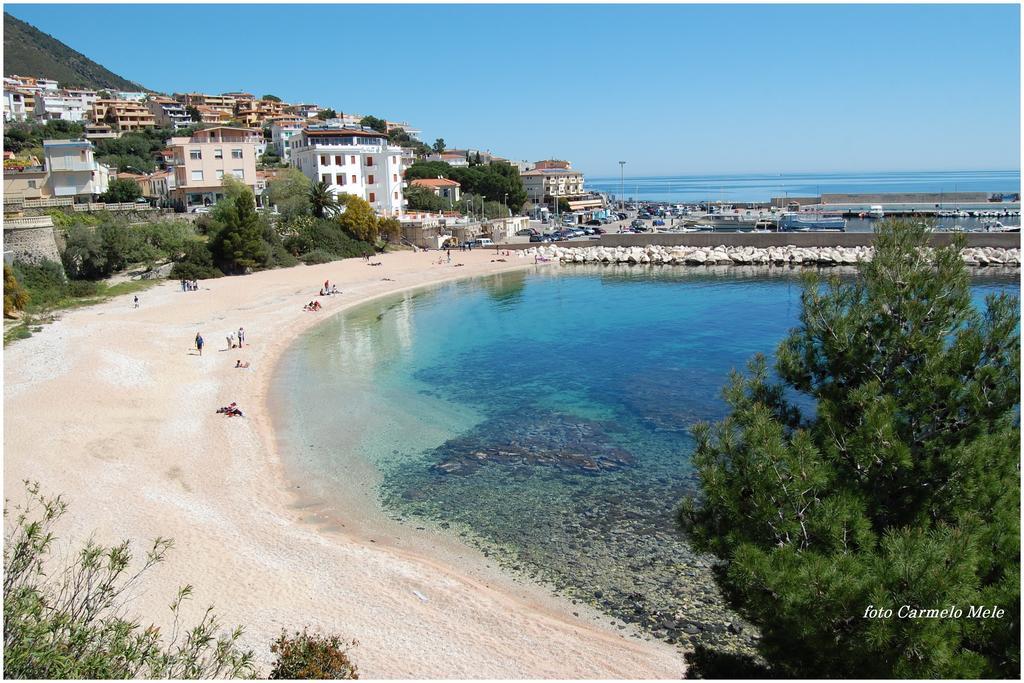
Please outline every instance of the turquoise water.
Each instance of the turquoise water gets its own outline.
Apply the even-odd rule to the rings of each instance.
[[[987,171],[812,173],[655,176],[625,178],[622,190],[627,197],[650,201],[689,202],[712,201],[766,201],[772,197],[793,196],[815,196],[826,193],[937,192],[981,192],[1020,193],[1020,170],[993,170]],[[587,176],[586,185],[590,189],[616,195],[620,194],[620,180],[619,176],[597,177]]]
[[[726,410],[719,393],[731,369],[742,367],[755,352],[770,352],[798,319],[800,286],[797,271],[744,268],[702,269],[579,266],[467,281],[374,302],[326,322],[300,339],[284,358],[275,379],[286,457],[303,483],[328,499],[367,495],[380,500],[387,514],[419,524],[427,521],[465,533],[500,562],[673,642],[699,641],[732,650],[749,650],[751,630],[724,606],[705,559],[694,554],[674,526],[673,513],[680,499],[695,490],[689,430],[696,421],[720,419]],[[975,280],[978,301],[988,292],[1019,291],[1015,274]]]

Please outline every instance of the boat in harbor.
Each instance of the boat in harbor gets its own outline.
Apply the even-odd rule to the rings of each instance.
[[[801,215],[795,212],[784,212],[779,220],[778,231],[837,231],[844,232],[846,227],[846,220],[838,216],[817,215],[809,214]]]
[[[985,232],[1000,233],[1020,233],[1020,225],[1005,225],[997,220],[986,224],[983,229]]]

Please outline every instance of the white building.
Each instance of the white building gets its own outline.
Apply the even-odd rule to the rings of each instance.
[[[402,189],[401,147],[388,145],[385,135],[365,129],[319,126],[308,128],[291,138],[291,162],[314,182],[325,182],[334,194],[343,193],[351,194],[365,199],[380,216],[401,216],[405,202]]]
[[[555,160],[536,162],[535,168],[520,174],[526,192],[531,202],[535,204],[551,203],[559,199],[569,200],[583,198],[586,194],[584,187],[584,176],[581,172],[574,170],[568,162]]]
[[[26,99],[24,94],[15,90],[4,88],[4,121],[24,121],[28,118],[30,113],[26,108]]]
[[[144,102],[147,98],[147,94],[144,92],[120,91],[115,91],[111,93],[113,99],[125,100],[139,102]]]
[[[71,197],[90,200],[108,189],[110,172],[107,166],[96,162],[92,143],[84,140],[44,140],[43,145],[46,166],[51,195],[57,197]]]
[[[276,121],[270,125],[273,147],[280,158],[287,163],[291,158],[291,145],[292,138],[299,134],[305,128],[304,124],[286,121]]]
[[[92,91],[59,91],[55,90],[41,92],[35,95],[34,114],[35,119],[41,121],[55,120],[80,121],[89,119],[96,100],[96,93]]]

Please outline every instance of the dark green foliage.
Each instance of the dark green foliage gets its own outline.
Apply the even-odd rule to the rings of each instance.
[[[372,116],[365,116],[360,121],[360,125],[374,130],[380,133],[387,134],[387,124],[385,120]]]
[[[4,17],[4,52],[3,63],[5,75],[18,74],[56,79],[62,87],[106,88],[128,91],[141,91],[143,87],[115,74],[47,34],[5,12]]]
[[[175,625],[169,642],[164,642],[159,629],[127,620],[124,616],[129,590],[161,562],[174,543],[169,539],[156,538],[140,566],[132,571],[133,557],[128,541],[107,548],[88,541],[65,568],[51,566],[55,559],[50,557],[55,538],[53,528],[68,508],[62,499],[41,496],[38,485],[26,483],[28,502],[14,509],[15,517],[4,535],[4,677],[40,679],[86,678],[177,678],[254,677],[253,654],[240,648],[241,627],[222,635],[219,621],[209,608],[198,625],[185,630],[177,624],[181,605],[191,594],[191,586],[182,587],[171,604]]]
[[[202,121],[202,114],[195,105],[189,105],[184,108],[186,112],[193,122],[197,122],[197,123]]]
[[[14,271],[10,266],[4,263],[4,316],[7,317],[15,315],[26,308],[30,300],[30,296],[18,281]]]
[[[696,465],[704,488],[701,502],[685,501],[679,516],[698,548],[722,558],[721,584],[733,603],[762,630],[762,653],[780,675],[796,677],[1019,678],[1020,622],[1020,435],[1016,405],[1020,391],[1019,302],[1011,296],[989,296],[981,313],[971,305],[968,274],[955,247],[927,252],[927,229],[911,221],[890,221],[876,228],[875,256],[855,282],[808,280],[802,298],[801,323],[777,349],[778,383],[770,379],[765,359],[756,357],[746,378],[736,374],[724,393],[732,414],[718,425],[696,427]],[[962,608],[960,618],[902,619],[897,616],[902,605],[923,609]],[[972,619],[966,616],[971,605],[998,606],[1006,611],[1002,618]],[[814,412],[803,414],[792,401],[799,394],[814,403]],[[894,610],[891,618],[864,617],[869,606]]]
[[[113,203],[124,203],[133,202],[142,196],[141,188],[139,187],[138,183],[130,179],[115,179],[108,185],[108,190],[99,196],[100,202]]]
[[[440,154],[444,152],[446,148],[446,144],[443,138],[437,138],[433,144],[432,148],[435,153]]]
[[[286,222],[298,216],[307,215],[312,212],[311,199],[311,191],[312,183],[301,171],[295,168],[287,168],[268,184],[267,199],[271,205],[275,206],[280,214],[281,220]]]
[[[334,261],[339,259],[340,257],[332,253],[321,250],[315,250],[304,254],[299,258],[305,265],[317,265]]]
[[[29,293],[30,310],[44,309],[54,305],[62,299],[68,297],[68,280],[61,265],[52,261],[44,260],[41,264],[35,265],[19,262],[15,262],[10,268],[16,278]]]
[[[270,247],[263,237],[263,226],[255,207],[255,198],[247,187],[244,193],[232,198],[230,196],[215,207],[214,219],[219,225],[210,242],[210,249],[216,261],[226,273],[241,273],[270,266],[271,251]]]
[[[517,168],[505,162],[493,162],[475,165],[467,168],[457,168],[443,162],[431,162],[417,161],[406,170],[404,177],[408,180],[443,177],[460,182],[462,194],[480,195],[493,202],[504,203],[507,195],[507,206],[517,214],[528,199]]]
[[[333,260],[340,258],[359,257],[374,253],[372,244],[354,239],[344,231],[337,220],[306,218],[293,221],[292,228],[293,234],[286,238],[284,243],[289,252],[297,256],[303,256],[302,260],[306,261],[305,255],[320,252],[333,256]]]
[[[52,120],[44,123],[30,122],[6,122],[4,126],[4,150],[17,153],[34,149],[41,149],[45,139],[66,140],[80,138],[84,133],[84,126],[76,122],[61,120]],[[38,160],[43,163],[41,156]]]
[[[451,202],[447,199],[439,196],[429,189],[421,187],[411,186],[404,191],[404,196],[408,201],[408,207],[410,210],[431,211],[439,211],[451,208]]]
[[[558,213],[571,213],[572,210],[567,199],[563,197],[559,197],[557,203]]]
[[[62,262],[68,274],[75,278],[99,279],[113,272],[113,268],[107,264],[102,240],[97,230],[83,225],[74,225],[69,228],[65,243],[65,248],[61,254]]]
[[[358,644],[354,641],[346,641],[335,635],[310,634],[305,629],[301,632],[296,632],[290,636],[284,631],[271,646],[271,651],[277,656],[269,679],[358,679],[358,669],[349,657],[348,649]]]
[[[215,266],[212,255],[206,243],[195,238],[185,244],[182,256],[173,265],[170,275],[171,279],[182,279],[197,280],[221,277],[223,274],[220,269]]]
[[[263,95],[261,99],[267,101],[282,102],[281,98],[275,95],[267,94],[268,95]]]
[[[391,242],[398,242],[402,237],[402,228],[401,223],[398,219],[391,217],[379,218],[377,222],[378,230],[381,237]]]
[[[308,203],[314,217],[319,218],[323,218],[332,216],[338,211],[338,201],[333,193],[329,188],[328,184],[321,182],[310,184],[307,194]]]
[[[326,120],[335,118],[339,115],[332,109],[328,108],[318,112],[316,117],[320,120]]]
[[[420,141],[415,139],[399,126],[387,131],[389,143],[413,149],[416,155],[421,157],[430,155],[433,151],[430,146]]]
[[[138,173],[142,172],[149,173],[156,169],[154,154],[164,149],[166,140],[172,136],[182,134],[165,129],[146,129],[125,134],[119,138],[101,139],[95,142],[97,160],[120,171]]]

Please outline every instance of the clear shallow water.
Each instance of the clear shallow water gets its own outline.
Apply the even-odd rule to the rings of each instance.
[[[385,514],[468,532],[492,558],[677,643],[697,640],[730,650],[749,650],[751,630],[724,606],[704,559],[694,554],[674,526],[673,512],[681,498],[695,491],[689,429],[697,421],[724,417],[720,391],[731,369],[742,367],[755,352],[770,352],[798,319],[800,286],[795,271],[731,268],[712,273],[702,269],[581,266],[461,282],[375,302],[328,321],[300,339],[282,361],[275,379],[276,404],[283,407],[279,428],[293,474],[325,499],[380,498]],[[1018,291],[1016,274],[975,281],[976,298],[993,291]]]
[[[824,193],[933,192],[989,192],[1020,193],[1020,175],[1018,171],[974,171],[918,172],[744,174],[727,175],[626,177],[624,183],[626,197],[649,201],[693,202],[706,201],[768,201],[771,197],[792,196],[814,196]],[[590,189],[616,195],[620,193],[620,177],[593,177],[588,176],[585,183]]]

